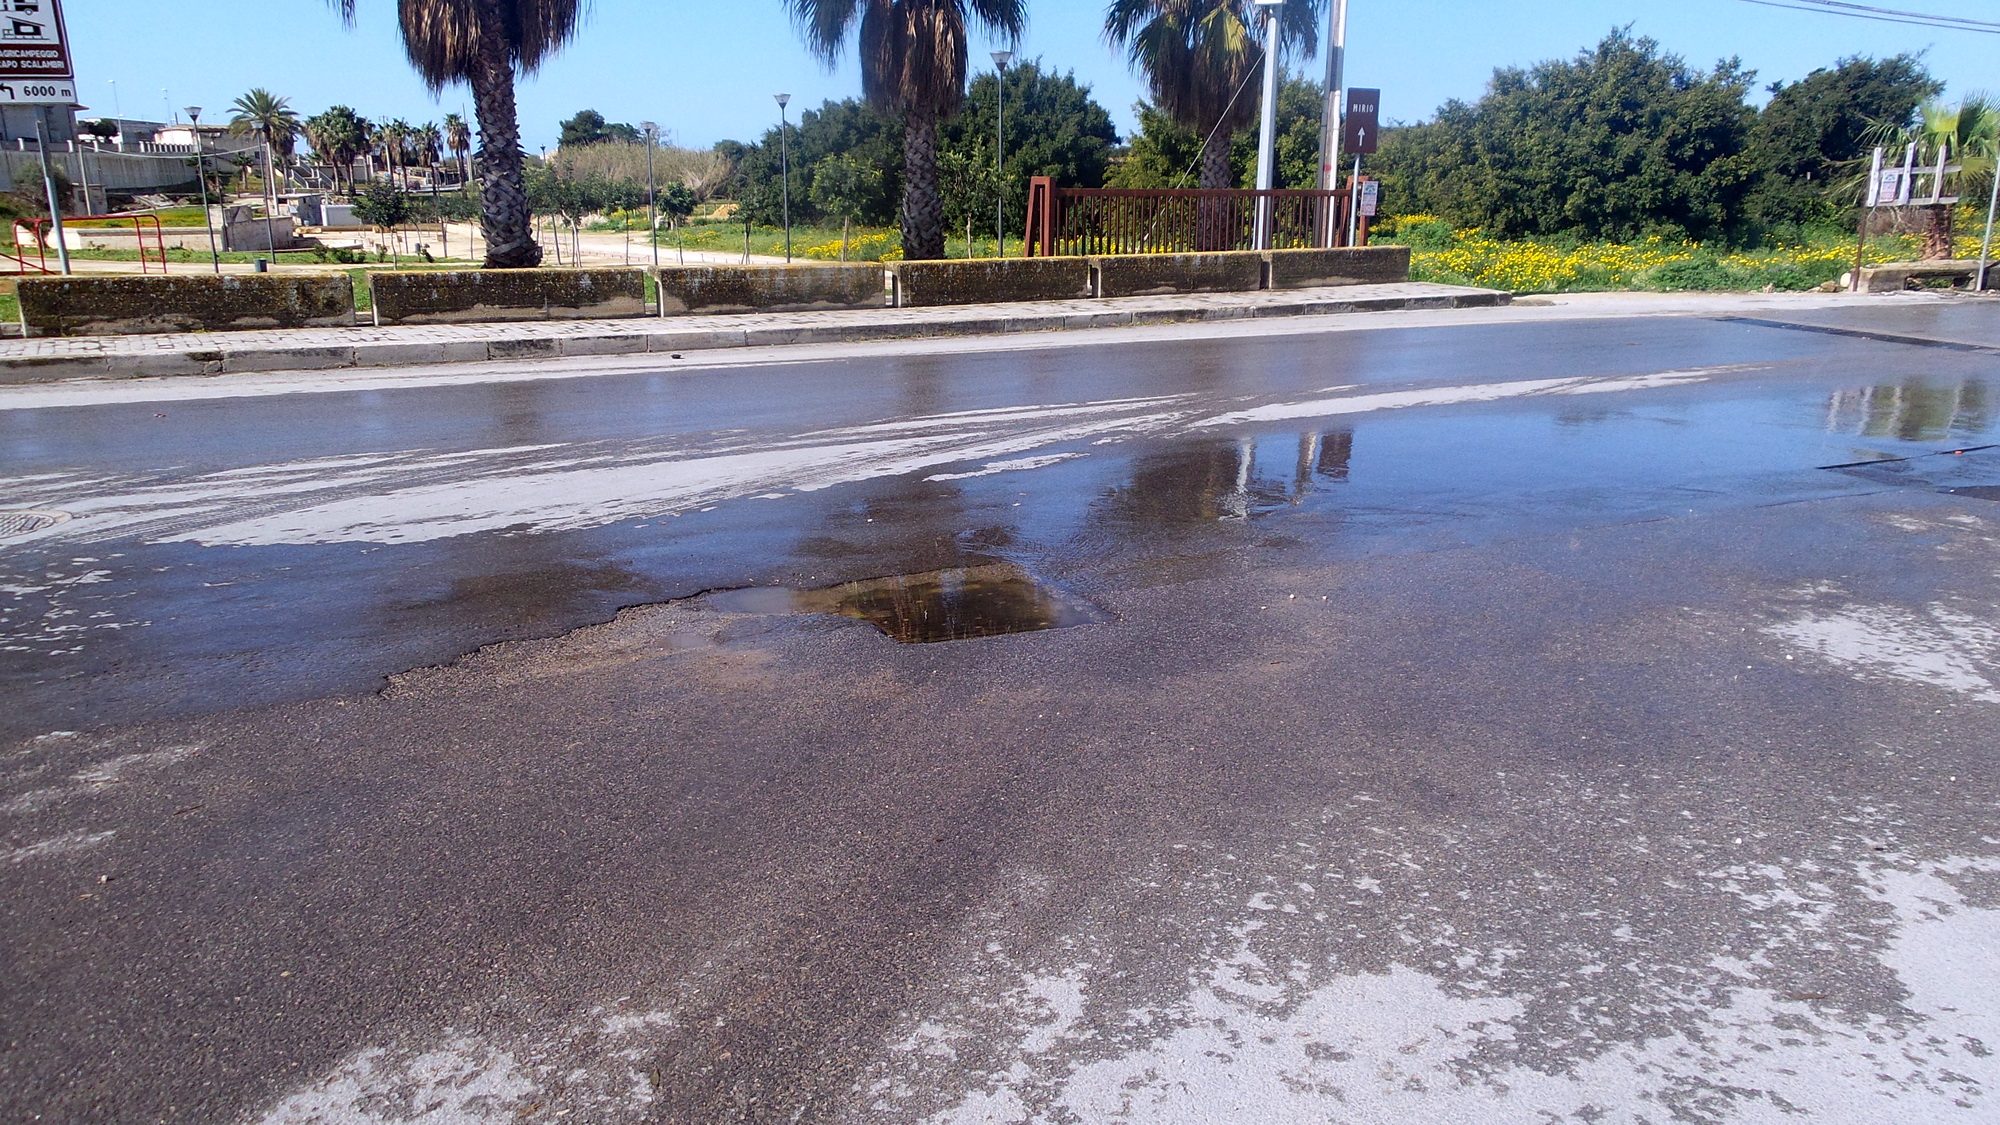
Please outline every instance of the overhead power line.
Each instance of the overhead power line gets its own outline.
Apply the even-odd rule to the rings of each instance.
[[[1986,34],[2000,34],[2000,23],[1847,2],[1843,0],[1742,0],[1742,2],[1780,9],[1838,15],[1884,22],[1933,27]]]

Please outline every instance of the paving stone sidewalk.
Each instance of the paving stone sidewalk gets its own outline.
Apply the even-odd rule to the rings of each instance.
[[[720,348],[1005,333],[1261,317],[1287,317],[1392,310],[1489,307],[1509,302],[1508,293],[1427,283],[1394,283],[1309,289],[895,309],[433,326],[363,327],[0,340],[0,385],[82,378],[118,378],[340,368],[702,350]]]

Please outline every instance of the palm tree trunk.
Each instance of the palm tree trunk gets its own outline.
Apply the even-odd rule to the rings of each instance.
[[[1235,187],[1231,164],[1231,138],[1227,130],[1217,129],[1203,141],[1200,157],[1200,187],[1205,190],[1227,190]],[[1197,214],[1196,250],[1213,251],[1229,249],[1235,244],[1231,229],[1232,213],[1228,205],[1219,200],[1204,197],[1198,201]]]
[[[1231,165],[1232,138],[1226,130],[1218,129],[1204,141],[1201,153],[1199,186],[1205,190],[1217,190],[1230,189],[1236,186]]]
[[[943,200],[939,189],[937,167],[936,112],[926,107],[912,109],[907,116],[905,128],[905,159],[901,225],[903,255],[906,260],[942,259],[945,251],[945,226]]]
[[[512,61],[503,34],[505,23],[494,0],[481,0],[479,62],[471,78],[474,106],[480,129],[479,165],[481,174],[482,231],[486,244],[485,268],[531,268],[542,264],[542,250],[533,237],[529,202],[524,183]]]

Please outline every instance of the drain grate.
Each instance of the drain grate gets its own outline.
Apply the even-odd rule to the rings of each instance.
[[[66,513],[41,510],[0,511],[0,540],[4,540],[29,535],[64,522],[70,518]]]

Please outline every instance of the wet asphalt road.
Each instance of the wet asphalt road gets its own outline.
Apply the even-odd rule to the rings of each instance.
[[[2000,455],[1993,436],[2000,309],[1978,301],[1721,305],[1704,315],[1573,318],[1559,309],[1195,328],[687,359],[681,370],[497,368],[480,375],[178,382],[0,395],[0,509],[64,518],[0,543],[7,989],[0,1003],[0,1105],[12,1119],[112,1121],[1538,1121],[1991,1120],[2000,1110],[2000,841],[1992,760],[2000,685]],[[929,645],[899,645],[864,622],[706,592],[966,570],[1029,576],[992,613],[1080,602],[1094,624]]]

